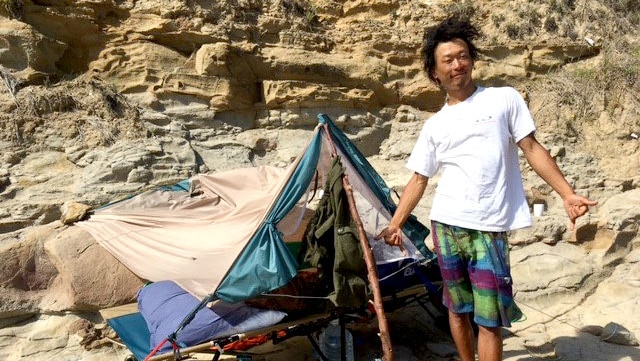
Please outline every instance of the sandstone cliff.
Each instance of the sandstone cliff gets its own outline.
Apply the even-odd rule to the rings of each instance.
[[[419,52],[425,28],[454,12],[470,17],[484,31],[478,45],[482,53],[473,74],[484,85],[513,85],[526,97],[537,123],[539,140],[547,146],[576,190],[601,202],[570,232],[557,195],[522,162],[529,202],[545,202],[548,211],[531,228],[512,235],[512,262],[518,297],[529,320],[515,326],[505,345],[515,359],[519,353],[572,360],[619,360],[640,358],[640,349],[603,343],[594,335],[576,330],[585,327],[597,334],[609,322],[615,322],[640,335],[640,292],[639,263],[640,181],[640,78],[639,7],[637,1],[570,1],[326,0],[96,0],[90,1],[0,0],[0,276],[0,354],[5,359],[43,359],[55,354],[74,360],[101,355],[108,359],[121,352],[100,342],[79,341],[76,333],[65,332],[71,322],[87,320],[99,325],[95,310],[132,301],[141,282],[90,238],[62,221],[79,203],[94,207],[157,185],[174,183],[196,173],[263,164],[285,166],[297,155],[320,112],[330,114],[399,193],[409,176],[403,165],[423,122],[444,103],[443,93],[425,77]],[[426,223],[433,183],[416,213]],[[420,349],[425,358],[448,357],[447,351]]]

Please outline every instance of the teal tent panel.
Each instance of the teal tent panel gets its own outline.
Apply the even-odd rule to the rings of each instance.
[[[159,187],[159,189],[172,191],[176,192],[185,191],[189,191],[190,189],[190,179],[186,179],[182,181],[175,184],[171,186],[163,186]]]
[[[227,302],[238,302],[278,288],[289,282],[297,273],[298,264],[295,257],[289,250],[276,226],[295,205],[307,190],[316,171],[322,143],[321,132],[317,131],[314,136],[293,173],[260,227],[232,266],[215,292],[216,296],[220,299]]]
[[[261,227],[247,247],[243,250],[242,254],[216,292],[218,298],[227,302],[237,302],[277,288],[289,282],[297,274],[297,262],[278,233],[273,224],[266,224]]]

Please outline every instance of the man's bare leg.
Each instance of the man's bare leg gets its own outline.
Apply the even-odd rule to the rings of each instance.
[[[500,327],[491,327],[491,328],[479,326],[478,343],[478,352],[480,361],[497,361],[502,360],[502,355],[503,347],[502,336]]]
[[[468,313],[457,314],[449,311],[449,322],[452,336],[459,354],[461,361],[474,361],[475,357],[475,340]]]

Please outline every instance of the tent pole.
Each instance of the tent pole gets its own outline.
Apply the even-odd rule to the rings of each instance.
[[[368,272],[368,278],[373,294],[376,316],[378,320],[379,336],[381,340],[383,355],[383,361],[392,361],[394,359],[389,330],[382,300],[376,263],[363,226],[361,219],[358,214],[353,194],[353,190],[347,178],[347,175],[343,175],[342,179],[344,188],[346,192],[349,205],[349,209],[352,217],[357,226],[360,243],[362,249]]]

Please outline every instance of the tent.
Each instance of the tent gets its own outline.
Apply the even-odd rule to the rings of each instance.
[[[436,256],[423,244],[429,230],[414,217],[409,218],[404,228],[404,249],[389,246],[372,238],[387,224],[396,207],[389,188],[358,149],[327,115],[319,114],[319,123],[306,147],[295,161],[285,169],[264,166],[238,169],[214,174],[199,174],[174,186],[151,190],[95,210],[89,219],[76,224],[92,234],[99,243],[140,278],[154,282],[170,280],[205,304],[217,300],[232,303],[250,299],[285,286],[298,274],[301,264],[296,254],[309,221],[314,214],[313,203],[322,197],[334,159],[338,158],[349,185],[349,191],[373,257],[378,265],[414,262],[432,262]]]

